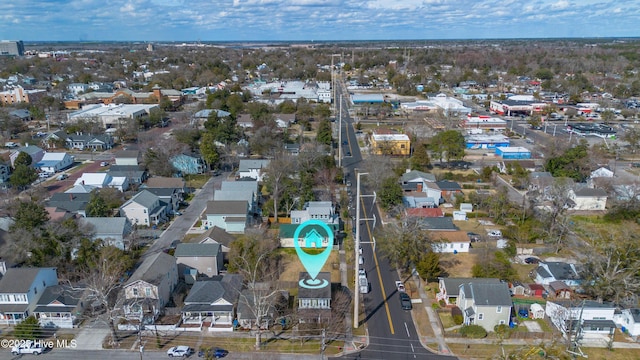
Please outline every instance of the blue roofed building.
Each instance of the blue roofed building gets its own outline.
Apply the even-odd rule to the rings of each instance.
[[[181,154],[172,158],[171,162],[174,168],[182,174],[200,174],[204,173],[206,169],[206,165],[204,161],[200,156],[194,155]]]

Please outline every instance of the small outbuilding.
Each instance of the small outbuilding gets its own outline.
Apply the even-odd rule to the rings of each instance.
[[[544,319],[545,314],[545,310],[541,305],[537,303],[533,303],[530,307],[530,315],[531,319]]]

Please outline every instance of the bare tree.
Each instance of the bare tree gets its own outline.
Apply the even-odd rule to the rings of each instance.
[[[280,153],[273,159],[270,162],[266,169],[266,182],[270,189],[271,195],[273,202],[274,220],[277,224],[278,219],[278,215],[280,196],[283,190],[283,181],[292,174],[293,160],[288,154]]]
[[[377,191],[381,189],[383,183],[388,177],[395,176],[395,173],[393,171],[393,165],[390,157],[384,156],[376,156],[374,157],[369,157],[365,162],[362,171],[368,173],[368,174],[365,178],[366,183],[371,186],[372,190]]]
[[[575,249],[577,254],[581,257],[584,267],[582,274],[584,279],[585,290],[597,299],[605,301],[612,301],[618,304],[631,301],[632,305],[636,303],[636,295],[640,289],[640,279],[637,275],[640,271],[640,243],[635,231],[627,227],[608,228],[589,231],[583,238],[587,245]]]
[[[260,349],[262,340],[261,340],[264,329],[262,325],[267,322],[270,314],[281,294],[281,289],[276,285],[280,274],[280,257],[277,253],[278,239],[263,229],[254,229],[246,232],[244,237],[233,242],[231,246],[229,270],[243,276],[247,286],[247,292],[241,292],[240,301],[246,304],[256,321],[256,338],[255,349]]]
[[[109,327],[110,331],[110,337],[109,341],[111,345],[116,345],[119,341],[116,327],[119,319],[121,319],[121,314],[123,302],[123,296],[118,296],[122,283],[120,281],[126,270],[132,266],[132,260],[120,250],[111,246],[104,246],[100,248],[94,261],[80,265],[74,277],[66,280],[71,284],[78,283],[82,283],[82,288],[86,289],[87,301],[93,307],[101,307],[104,311],[103,319]]]

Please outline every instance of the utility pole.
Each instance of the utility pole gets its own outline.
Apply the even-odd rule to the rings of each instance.
[[[324,360],[325,344],[325,340],[326,330],[324,327],[322,330],[322,335],[321,352],[321,359]]]

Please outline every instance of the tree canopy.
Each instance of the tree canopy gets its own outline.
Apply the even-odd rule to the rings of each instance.
[[[435,156],[439,158],[441,163],[444,157],[448,162],[452,160],[460,160],[464,158],[465,154],[466,145],[464,137],[461,133],[455,130],[446,130],[435,135],[431,140],[430,147]]]

